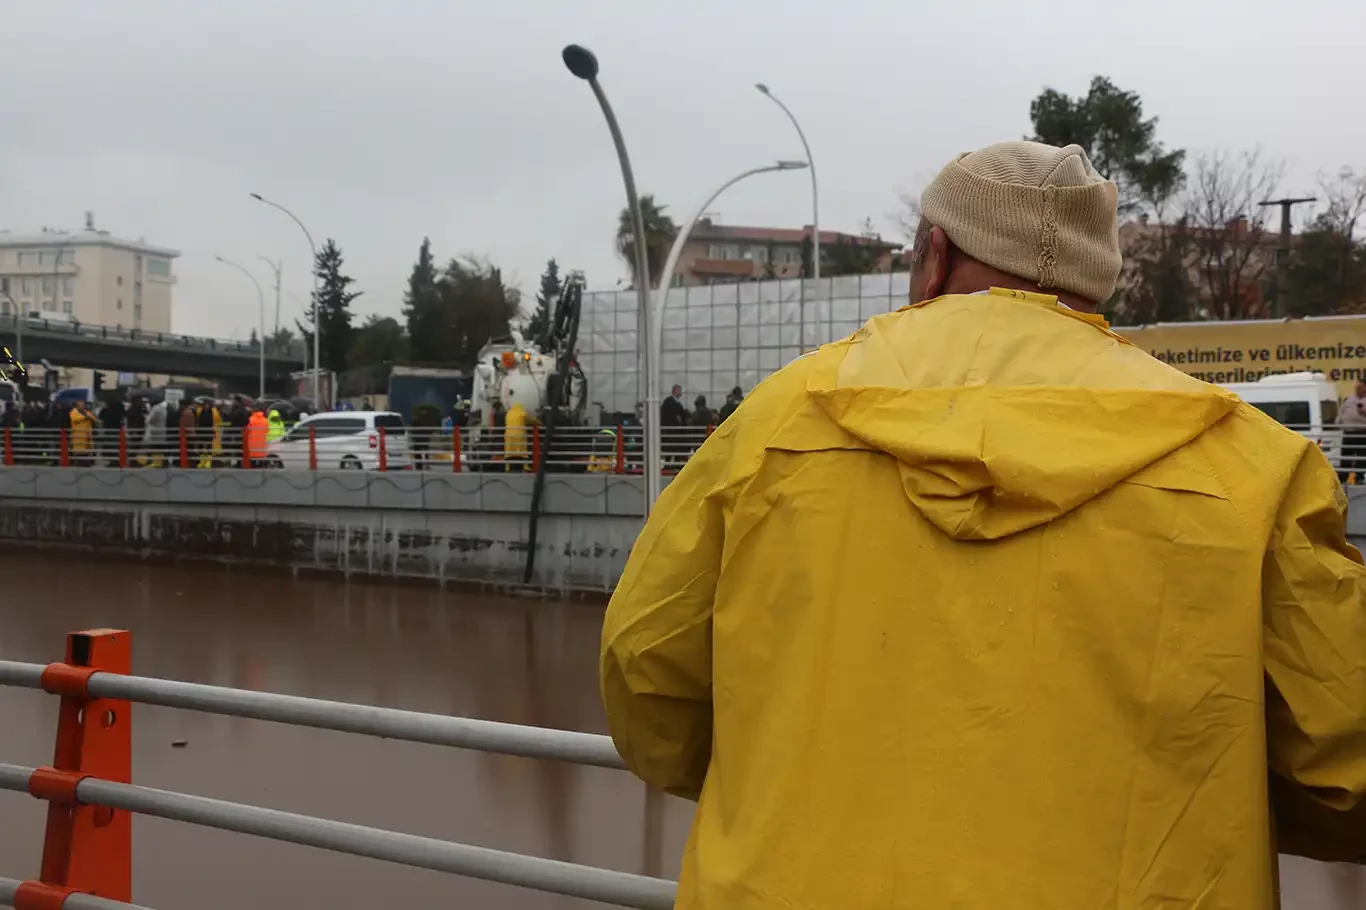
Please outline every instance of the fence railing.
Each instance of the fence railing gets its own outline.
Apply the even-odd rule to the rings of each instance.
[[[131,812],[627,907],[672,908],[677,886],[671,881],[248,805],[139,786],[131,783],[132,702],[408,741],[611,768],[623,767],[609,737],[182,682],[131,676],[131,635],[123,630],[94,630],[69,634],[65,662],[45,665],[0,660],[0,685],[42,690],[60,697],[54,766],[41,769],[0,763],[0,789],[27,793],[49,803],[40,875],[27,881],[0,878],[0,902],[24,910],[126,910],[131,900]]]
[[[157,468],[242,468],[315,471],[346,470],[505,471],[534,472],[543,464],[550,473],[642,474],[644,434],[639,427],[557,427],[552,436],[541,427],[375,428],[337,432],[327,427],[304,424],[288,430],[263,427],[78,428],[70,429],[0,427],[0,464],[7,466],[92,467],[132,469]],[[666,428],[661,432],[665,474],[675,472],[706,439],[712,427]]]

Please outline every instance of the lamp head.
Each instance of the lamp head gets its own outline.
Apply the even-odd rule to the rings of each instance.
[[[763,83],[755,83],[754,87],[762,93],[766,95],[771,94],[769,88]]]
[[[777,167],[781,170],[792,170],[805,169],[809,166],[806,161],[794,160],[781,160],[777,162]]]
[[[572,74],[581,79],[588,81],[595,79],[599,71],[598,61],[593,53],[588,49],[579,45],[572,44],[566,46],[562,52],[562,58],[566,66]]]
[[[250,197],[258,201],[264,201],[262,196],[258,193],[254,192],[250,192]]]

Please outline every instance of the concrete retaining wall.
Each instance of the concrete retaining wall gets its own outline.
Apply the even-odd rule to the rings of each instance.
[[[132,554],[249,562],[360,575],[520,587],[526,559],[533,477],[519,475],[420,473],[320,472],[74,469],[16,468],[0,470],[0,543],[64,544]],[[613,587],[640,526],[642,479],[609,475],[548,475],[531,588],[548,592],[608,592]]]
[[[521,584],[527,556],[532,476],[495,474],[247,471],[72,469],[14,467],[0,470],[0,543],[15,545],[66,545],[150,557],[174,557],[250,563],[361,576],[416,579],[531,589],[548,593],[611,592],[641,525],[642,478],[610,475],[548,475],[531,584]],[[1348,531],[1359,544],[1366,538],[1366,487],[1349,487]]]

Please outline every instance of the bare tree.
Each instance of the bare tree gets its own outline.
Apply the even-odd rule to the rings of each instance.
[[[1350,244],[1354,239],[1355,230],[1366,211],[1366,175],[1358,175],[1352,167],[1343,167],[1334,175],[1318,174],[1319,191],[1327,206],[1315,219],[1315,227],[1332,231],[1340,235]]]
[[[1183,216],[1188,227],[1193,271],[1198,274],[1201,302],[1201,318],[1223,320],[1265,317],[1270,312],[1262,292],[1262,280],[1273,263],[1275,235],[1265,229],[1269,210],[1258,204],[1274,196],[1284,174],[1283,162],[1264,159],[1259,151],[1239,153],[1219,152],[1197,158],[1182,201]]]

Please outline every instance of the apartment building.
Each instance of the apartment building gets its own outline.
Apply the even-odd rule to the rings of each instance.
[[[704,218],[699,220],[684,247],[676,273],[675,284],[689,286],[776,278],[798,278],[801,274],[803,245],[815,237],[810,225],[799,229],[726,225]],[[868,251],[872,264],[866,271],[888,271],[892,253],[901,244],[883,240],[879,237],[822,230],[820,234],[822,268],[828,267],[845,246]]]
[[[16,307],[32,319],[45,319],[156,332],[171,332],[173,291],[176,281],[171,265],[179,252],[139,240],[128,240],[95,228],[93,216],[87,212],[85,230],[74,232],[45,229],[35,233],[0,232],[0,313],[13,316]],[[89,370],[63,371],[61,382],[70,385],[89,384]]]

